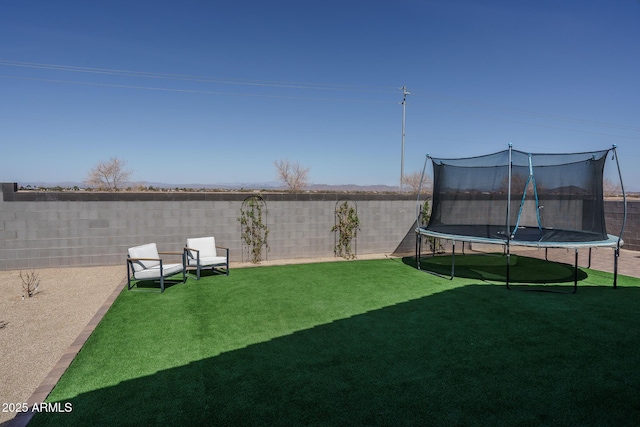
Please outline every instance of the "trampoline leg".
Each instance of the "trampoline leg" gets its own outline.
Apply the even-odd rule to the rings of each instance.
[[[417,269],[420,270],[421,268],[420,262],[421,252],[421,244],[422,236],[420,233],[416,233],[416,255]]]
[[[506,275],[506,288],[510,290],[509,282],[510,280],[510,256],[511,256],[509,251],[507,251],[506,258],[507,258]]]
[[[509,285],[510,279],[510,259],[511,255],[510,250],[510,245],[508,242],[505,246],[507,263],[506,268],[506,287],[509,291],[511,289]]]
[[[619,246],[614,249],[614,277],[613,286],[615,290],[617,287],[617,282],[618,264],[618,260],[620,252],[620,250]]]
[[[577,291],[578,273],[578,250],[576,247],[575,251],[575,255],[574,274],[574,289],[573,291],[574,295]]]
[[[453,240],[452,243],[452,266],[451,275],[451,279],[452,281],[454,277],[455,265],[455,240]]]
[[[590,246],[589,250],[588,263],[588,267],[586,268],[591,268],[592,253],[592,249]]]

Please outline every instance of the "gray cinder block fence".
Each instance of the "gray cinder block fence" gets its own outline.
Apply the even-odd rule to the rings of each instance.
[[[218,246],[230,247],[231,261],[245,261],[239,220],[242,203],[252,193],[162,192],[138,193],[60,192],[18,191],[14,183],[2,183],[0,202],[0,270],[73,266],[124,265],[128,247],[155,241],[161,251],[180,250],[188,237],[215,235]],[[268,193],[261,195],[266,203],[266,221],[269,231],[268,241],[270,250],[262,257],[270,260],[334,256],[335,235],[330,231],[335,222],[335,210],[338,203],[348,200],[355,205],[361,226],[356,243],[356,254],[412,254],[415,247],[414,233],[416,206],[415,196],[406,194]],[[630,202],[624,239],[626,249],[640,250],[640,201]],[[606,202],[606,216],[609,233],[618,234],[622,218],[622,201]]]
[[[161,192],[140,193],[56,192],[17,191],[16,185],[4,183],[2,187],[2,198],[0,202],[0,270],[14,269],[71,266],[124,265],[128,247],[155,241],[161,251],[179,250],[185,245],[186,238],[213,235],[218,245],[230,248],[231,261],[248,261],[244,255],[239,218],[242,202],[253,193]],[[401,194],[278,194],[262,194],[267,209],[265,218],[269,231],[268,239],[269,251],[264,251],[263,259],[269,260],[334,256],[335,235],[330,229],[334,226],[336,205],[346,199],[355,204],[361,225],[356,242],[356,254],[395,253],[415,222],[416,202],[414,196]],[[411,252],[413,247],[405,242],[407,252]]]

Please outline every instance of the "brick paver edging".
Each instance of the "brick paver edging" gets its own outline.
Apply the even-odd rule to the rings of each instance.
[[[29,409],[35,404],[40,404],[46,399],[69,366],[109,309],[126,284],[126,278],[121,283],[106,300],[76,339],[61,357],[54,367],[45,378],[27,401]],[[18,413],[13,419],[8,421],[5,427],[24,427],[30,422],[35,412],[30,410]]]

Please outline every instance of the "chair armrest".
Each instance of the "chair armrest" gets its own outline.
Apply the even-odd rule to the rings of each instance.
[[[159,258],[127,258],[128,261],[161,261],[161,259]]]
[[[158,252],[159,254],[168,255],[179,255],[182,257],[182,261],[183,269],[186,265],[186,253],[187,253],[186,249],[182,249],[184,250],[180,252],[175,251],[163,252]]]
[[[198,252],[201,250],[192,248],[186,247],[183,249],[186,251],[193,251]]]
[[[229,248],[218,246],[215,247],[219,249],[224,249],[226,252],[227,264],[228,266],[229,258]]]

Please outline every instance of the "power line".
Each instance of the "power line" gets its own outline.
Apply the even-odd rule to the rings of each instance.
[[[110,75],[142,78],[175,80],[217,84],[238,85],[271,87],[292,89],[315,90],[356,92],[387,93],[395,93],[396,88],[371,86],[345,85],[318,83],[286,82],[251,80],[225,79],[220,79],[209,77],[178,74],[174,74],[151,72],[146,72],[101,68],[83,67],[64,65],[48,64],[0,60],[0,66],[17,67],[58,71],[84,73]]]
[[[102,68],[14,61],[0,60],[0,66],[15,67],[90,74],[94,74],[151,79],[159,79],[213,84],[305,90],[314,90],[340,92],[372,93],[393,94],[397,93],[397,88],[377,86],[342,85],[318,83],[284,82],[261,80],[220,79],[210,77],[168,73],[148,72]],[[255,97],[278,99],[349,102],[366,103],[390,103],[391,101],[364,99],[313,97],[259,94],[255,93],[238,93],[219,91],[188,89],[182,89],[111,83],[87,82],[44,78],[11,76],[4,75],[0,78],[38,81],[56,83],[141,90],[228,96]],[[504,106],[467,99],[434,92],[427,92],[424,96],[430,99],[438,98],[444,101],[553,120],[569,122],[585,125],[604,127],[640,132],[640,127],[635,126],[611,123],[550,114]],[[515,121],[510,122],[560,129],[566,128]],[[586,131],[574,130],[580,132],[627,138],[631,137]],[[487,116],[474,115],[478,117],[504,121],[510,120]],[[458,114],[465,114],[473,116],[473,113],[453,113]],[[420,93],[412,93],[420,98]]]
[[[39,78],[31,77],[23,77],[0,75],[0,78],[30,81],[37,81],[49,83],[55,83],[79,85],[85,86],[117,88],[153,91],[170,92],[200,94],[226,96],[249,97],[296,100],[321,101],[356,102],[357,103],[379,103],[392,104],[392,101],[388,101],[365,99],[341,98],[302,97],[298,96],[275,95],[271,95],[251,93],[239,93],[219,91],[212,91],[188,89],[167,88],[119,84],[103,83],[87,82],[64,80]]]

